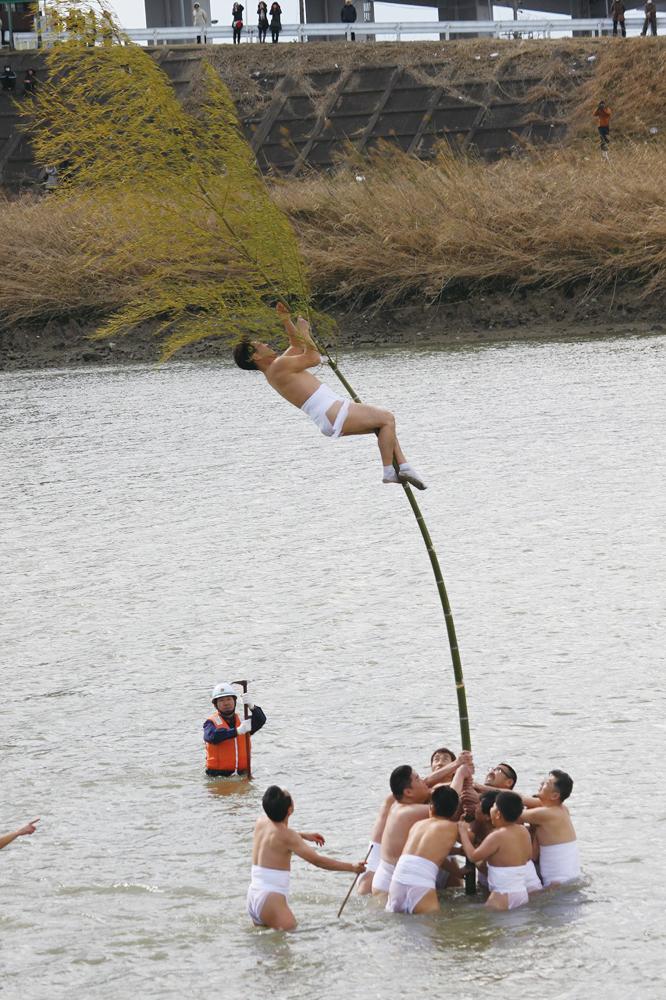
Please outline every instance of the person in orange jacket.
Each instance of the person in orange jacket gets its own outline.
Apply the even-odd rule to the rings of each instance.
[[[598,125],[598,130],[600,137],[601,150],[607,150],[609,143],[610,119],[612,113],[610,108],[602,98],[592,116],[597,119]]]
[[[243,703],[251,713],[248,719],[241,721],[236,711],[238,695],[229,683],[220,683],[213,689],[212,700],[215,710],[203,723],[203,733],[206,752],[206,775],[213,777],[229,777],[235,773],[245,775],[249,770],[248,747],[249,737],[262,728],[266,721],[266,716],[260,707],[254,704],[248,694],[243,694]]]

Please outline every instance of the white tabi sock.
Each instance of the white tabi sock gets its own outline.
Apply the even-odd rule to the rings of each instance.
[[[399,483],[399,479],[393,465],[383,466],[383,483]]]

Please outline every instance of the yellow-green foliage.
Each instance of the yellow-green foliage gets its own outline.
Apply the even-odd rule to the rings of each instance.
[[[289,302],[296,311],[310,312],[310,297],[294,233],[288,220],[270,198],[251,151],[241,133],[231,95],[211,67],[204,67],[200,102],[194,114],[184,112],[168,81],[148,54],[135,45],[89,47],[78,38],[53,48],[48,55],[49,80],[30,109],[29,126],[40,163],[58,165],[61,184],[53,198],[59,202],[73,200],[101,217],[98,252],[104,255],[109,273],[126,276],[125,304],[111,315],[99,330],[99,336],[118,336],[148,323],[162,339],[165,356],[198,339],[217,336],[233,342],[246,335],[278,335],[282,332],[271,304],[277,297]],[[120,224],[122,216],[132,221],[130,226]]]

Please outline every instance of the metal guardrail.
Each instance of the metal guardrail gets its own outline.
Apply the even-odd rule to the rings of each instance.
[[[402,22],[357,22],[351,25],[339,23],[309,24],[283,24],[280,36],[281,40],[305,42],[310,38],[337,38],[351,41],[351,33],[355,33],[357,39],[401,40],[405,36],[438,36],[448,40],[453,36],[473,35],[502,39],[518,37],[528,38],[572,35],[576,33],[598,36],[612,33],[612,21],[608,19],[551,19],[546,18],[493,21]],[[158,27],[152,28],[125,29],[125,34],[134,42],[146,45],[194,44],[202,32],[196,27]],[[232,39],[232,27],[216,25],[208,28],[204,36],[209,44]],[[37,47],[37,35],[33,33],[15,33],[15,46],[20,49]],[[258,42],[258,29],[256,25],[246,25],[243,29],[243,42]],[[626,30],[641,32],[644,21],[642,17],[625,19]],[[68,36],[44,33],[40,36],[42,44],[47,47]],[[657,22],[660,30],[666,33],[666,15],[658,15]]]

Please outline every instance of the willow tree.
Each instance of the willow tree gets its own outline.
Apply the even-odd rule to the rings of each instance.
[[[146,52],[130,44],[90,46],[90,38],[74,34],[71,40],[48,51],[48,78],[28,112],[28,125],[39,162],[58,166],[61,184],[53,198],[79,199],[83,212],[88,205],[102,206],[98,265],[124,284],[124,304],[103,321],[97,336],[117,336],[148,326],[160,340],[164,359],[191,343],[219,336],[231,344],[246,336],[283,337],[273,306],[278,298],[310,319],[320,351],[354,400],[361,401],[338,367],[328,347],[335,325],[316,310],[294,231],[287,217],[275,206],[239,125],[231,95],[213,68],[203,62],[193,112],[180,105],[166,77]],[[454,623],[438,559],[424,519],[409,485],[403,487],[427,549],[445,620],[454,674],[463,749],[472,749],[464,683]],[[74,6],[90,19],[91,4],[54,4],[63,18]],[[123,42],[121,31],[114,25],[114,37]],[[91,7],[104,14],[104,3]]]

